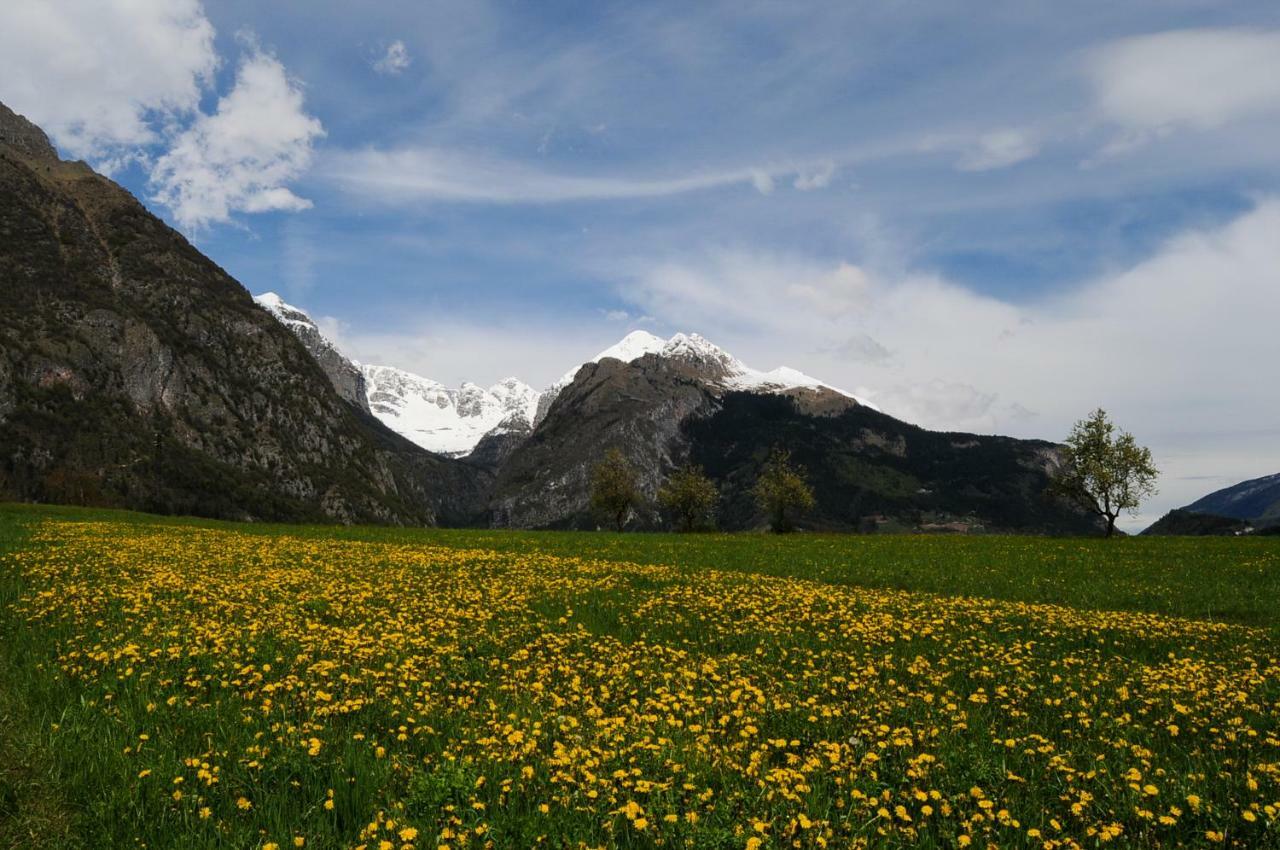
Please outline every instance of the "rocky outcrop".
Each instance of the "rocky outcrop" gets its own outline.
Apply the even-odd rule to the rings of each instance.
[[[323,334],[307,313],[286,303],[275,293],[268,292],[254,297],[255,302],[264,308],[295,335],[311,355],[341,398],[365,411],[370,411],[364,374],[358,364],[344,356],[330,340]]]
[[[522,527],[595,527],[589,504],[591,469],[610,448],[621,448],[639,475],[640,490],[651,503],[667,473],[687,459],[687,442],[681,439],[681,425],[691,417],[707,415],[717,407],[714,395],[698,381],[681,374],[681,365],[651,354],[629,363],[610,358],[581,366],[572,383],[561,389],[530,437],[518,446],[499,470],[490,507],[490,519],[494,525]],[[651,526],[660,522],[654,511],[641,511],[632,524]]]
[[[4,147],[15,153],[37,160],[58,161],[57,153],[44,131],[0,102],[0,147]]]

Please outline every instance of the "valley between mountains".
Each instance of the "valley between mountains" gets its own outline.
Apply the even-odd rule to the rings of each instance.
[[[307,313],[269,292],[256,297],[115,183],[80,162],[62,161],[39,128],[0,105],[0,273],[10,292],[0,326],[0,490],[7,498],[131,508],[220,518],[542,528],[595,528],[589,501],[589,473],[609,449],[621,449],[636,471],[645,505],[627,519],[632,528],[666,528],[670,522],[653,505],[658,488],[672,471],[688,463],[701,466],[719,489],[718,524],[727,531],[763,526],[750,491],[771,448],[783,445],[806,470],[817,500],[803,527],[827,530],[1090,531],[1092,520],[1044,494],[1057,449],[1046,441],[927,431],[886,415],[864,400],[792,369],[755,370],[695,333],[661,337],[637,331],[538,390],[512,377],[488,388],[468,383],[454,389],[390,365],[357,365],[324,336]]]

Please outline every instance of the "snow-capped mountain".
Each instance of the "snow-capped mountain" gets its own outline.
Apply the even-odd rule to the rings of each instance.
[[[468,455],[487,435],[528,433],[540,423],[558,395],[571,384],[584,363],[569,371],[541,393],[513,376],[487,388],[468,382],[452,389],[439,382],[393,366],[362,365],[342,354],[335,344],[324,335],[306,311],[285,302],[277,295],[268,291],[254,300],[298,336],[327,374],[341,396],[367,410],[394,431],[429,451],[456,457]],[[593,364],[609,358],[631,364],[650,354],[664,359],[701,385],[718,392],[743,391],[771,394],[807,390],[822,391],[876,409],[873,404],[793,369],[782,367],[767,372],[753,369],[698,334],[678,333],[667,340],[646,331],[634,331],[586,361]]]
[[[487,435],[531,430],[540,394],[516,378],[508,378],[488,388],[467,382],[457,389],[449,388],[438,382],[394,367],[370,365],[362,367],[370,410],[388,427],[415,443],[431,451],[452,456],[466,455]]]
[[[600,352],[588,362],[597,363],[608,357],[630,363],[650,354],[686,363],[694,377],[722,391],[745,391],[763,393],[778,393],[801,389],[825,389],[844,396],[862,405],[878,410],[874,404],[851,393],[836,388],[789,367],[780,367],[767,372],[754,369],[698,334],[678,333],[668,339],[641,330],[631,332],[616,344]],[[568,372],[546,390],[539,401],[535,424],[541,421],[557,395],[573,381],[581,365]]]

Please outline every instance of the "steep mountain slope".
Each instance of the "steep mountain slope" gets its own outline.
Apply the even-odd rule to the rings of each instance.
[[[1145,535],[1208,536],[1227,536],[1249,533],[1253,527],[1249,521],[1214,515],[1192,512],[1186,509],[1174,509],[1166,514],[1141,533]]]
[[[1186,511],[1251,521],[1259,525],[1280,524],[1280,473],[1250,480],[1213,492],[1187,506]]]
[[[512,448],[499,470],[491,505],[491,522],[502,526],[592,526],[589,510],[589,471],[608,448],[621,447],[640,476],[640,490],[651,503],[667,474],[689,458],[689,443],[681,429],[687,422],[714,414],[725,395],[741,392],[786,399],[799,415],[832,415],[866,403],[794,370],[756,371],[696,334],[678,334],[666,340],[642,331],[634,332],[559,381],[542,394],[532,436]],[[642,526],[658,526],[664,520],[651,509],[637,518]]]
[[[0,276],[5,288],[0,333],[0,492],[25,499],[125,506],[149,510],[229,517],[423,523],[464,521],[474,514],[488,484],[483,473],[420,451],[341,398],[299,339],[256,305],[240,285],[123,190],[82,163],[61,162],[38,128],[0,105]]]
[[[761,521],[750,490],[772,446],[782,446],[791,452],[793,462],[805,468],[818,504],[805,520],[809,527],[832,530],[1012,531],[1038,533],[1088,533],[1097,529],[1093,519],[1046,495],[1049,473],[1057,461],[1056,445],[1043,441],[929,431],[900,421],[864,406],[851,407],[833,416],[807,415],[788,397],[736,393],[727,397],[712,416],[689,421],[684,430],[691,460],[702,466],[721,488],[721,524],[731,528],[753,527]]]
[[[334,343],[325,336],[306,312],[285,302],[273,291],[254,296],[254,301],[269,312],[282,324],[295,334],[318,364],[340,397],[367,412],[369,408],[364,375],[359,365],[342,354]]]
[[[714,395],[697,381],[679,374],[677,362],[650,353],[630,363],[611,358],[583,365],[569,384],[561,389],[529,438],[516,447],[499,470],[491,503],[491,522],[496,525],[521,527],[594,526],[589,513],[590,471],[609,448],[621,447],[641,477],[641,490],[652,500],[665,474],[686,459],[678,438],[681,423],[691,416],[709,414],[715,407]],[[641,524],[654,524],[657,518],[645,517]]]

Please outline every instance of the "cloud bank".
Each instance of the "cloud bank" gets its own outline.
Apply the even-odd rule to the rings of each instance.
[[[1280,31],[1254,28],[1202,28],[1153,33],[1116,40],[1090,53],[1086,73],[1093,85],[1098,109],[1104,118],[1121,128],[1122,134],[1102,150],[1102,156],[1126,153],[1179,130],[1209,131],[1263,116],[1280,116]]]

